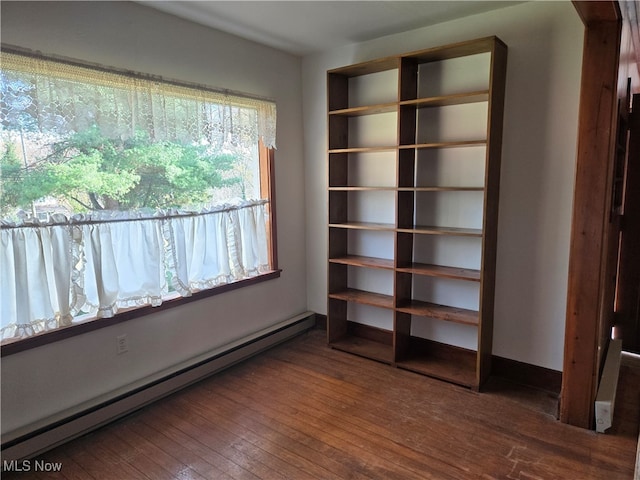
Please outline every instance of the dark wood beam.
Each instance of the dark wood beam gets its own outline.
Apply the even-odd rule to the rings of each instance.
[[[617,2],[588,2],[572,2],[585,25],[585,35],[580,100],[578,143],[572,229],[570,249],[564,360],[560,415],[562,422],[585,428],[593,428],[593,411],[599,370],[598,355],[603,306],[604,274],[606,270],[608,241],[607,235],[611,197],[611,182],[617,110],[617,80],[621,27],[621,18]]]
[[[621,16],[619,4],[617,1],[573,1],[574,6],[578,14],[586,27],[588,28],[592,25],[602,22],[606,22],[611,21],[615,22],[620,20]]]

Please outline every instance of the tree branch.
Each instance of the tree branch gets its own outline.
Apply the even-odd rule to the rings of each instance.
[[[73,196],[69,196],[69,198],[70,198],[85,208],[90,210],[94,209],[91,206],[83,202],[77,198]]]
[[[104,210],[104,208],[99,202],[97,196],[94,192],[89,192],[89,197],[93,206],[92,210]]]
[[[150,181],[148,184],[147,191],[145,195],[142,207],[147,207],[147,203],[152,191],[153,182]]]

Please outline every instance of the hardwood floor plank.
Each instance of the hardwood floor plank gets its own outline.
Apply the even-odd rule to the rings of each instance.
[[[348,478],[363,480],[373,478],[364,463],[360,461],[355,462],[350,458],[339,448],[324,442],[317,435],[308,433],[294,420],[292,426],[286,422],[276,421],[253,408],[243,408],[241,415],[234,415],[234,421],[247,430],[270,440],[275,448],[288,450],[294,452],[306,461],[313,462],[324,468],[327,472],[320,472],[323,478]],[[222,416],[231,415],[238,411],[238,402],[231,399],[216,391],[209,391],[208,396],[215,408]]]
[[[426,459],[433,469],[435,461],[439,461],[448,469],[458,467],[450,460],[456,453],[468,455],[468,451],[463,450],[455,451],[460,442],[455,435],[449,442],[451,446],[445,447],[445,442],[440,449],[422,450],[418,453],[412,448],[399,447],[404,442],[414,446],[417,441],[411,441],[413,430],[410,425],[421,425],[417,432],[423,434],[427,431],[433,431],[433,418],[426,422],[407,412],[401,413],[402,407],[387,398],[378,398],[376,410],[361,409],[358,403],[341,397],[340,392],[332,389],[327,390],[318,384],[304,400],[300,402],[299,408],[303,408],[307,412],[318,411],[318,418],[331,416],[331,412],[341,411],[340,417],[333,420],[336,426],[345,424],[349,424],[353,430],[361,432],[363,436],[375,438],[379,449],[386,445],[394,445],[395,449],[390,454],[404,456],[403,465],[408,466],[411,459],[416,462],[415,471],[420,472],[424,468]],[[401,436],[393,434],[399,425],[404,426]],[[395,410],[395,415],[387,415],[382,411]],[[288,372],[288,376],[295,381],[296,373]],[[446,441],[446,437],[439,436],[442,443]],[[465,474],[457,471],[456,477]]]
[[[418,474],[405,466],[407,458],[397,459],[388,450],[394,446],[384,439],[365,430],[362,434],[362,425],[356,425],[349,421],[345,411],[340,407],[334,412],[326,411],[319,414],[312,411],[313,406],[302,398],[313,393],[309,392],[299,392],[284,394],[293,396],[288,402],[282,396],[278,396],[279,392],[291,391],[292,384],[283,385],[274,378],[270,384],[252,386],[245,382],[239,384],[230,376],[230,384],[215,384],[215,390],[232,401],[269,418],[274,423],[280,423],[304,430],[310,430],[311,434],[328,443],[336,444],[337,448],[371,468],[367,474],[373,475],[373,478],[432,478],[422,471]],[[436,478],[460,478],[457,474],[451,477],[441,471]],[[253,400],[257,398],[270,398],[268,404]],[[388,461],[394,462],[396,470],[388,470]],[[259,370],[253,373],[260,375]],[[340,412],[337,418],[335,412]],[[433,463],[430,467],[435,470]]]
[[[152,478],[160,480],[165,479],[169,480],[178,479],[206,480],[206,477],[199,474],[177,457],[170,454],[157,446],[151,439],[138,433],[139,422],[136,418],[132,418],[129,422],[119,422],[112,430],[115,436],[119,438],[123,444],[127,444],[129,448],[137,452],[142,457],[144,457],[145,466],[143,471],[147,474],[151,474]]]
[[[150,478],[137,469],[135,464],[126,453],[127,449],[123,448],[112,436],[109,427],[72,442],[63,447],[72,459],[97,480],[112,480],[119,476],[135,480],[146,480]]]
[[[186,438],[186,443],[182,443],[172,439],[170,434],[166,434],[165,424],[164,423],[145,420],[145,415],[141,414],[135,419],[134,423],[136,432],[146,438],[159,448],[175,457],[188,466],[199,475],[205,478],[215,478],[223,480],[230,480],[233,478],[226,474],[213,463],[200,456],[187,447],[186,444],[192,442],[191,438]]]
[[[51,462],[60,463],[63,467],[60,472],[66,480],[91,480],[94,478],[70,457],[63,449],[56,449],[46,454],[45,457],[47,462]]]
[[[183,431],[189,435],[200,439],[204,444],[213,448],[222,455],[226,457],[243,470],[238,472],[244,474],[239,478],[278,478],[280,474],[278,468],[283,466],[273,459],[271,455],[247,441],[243,436],[244,432],[239,429],[235,431],[226,430],[218,424],[203,416],[188,402],[184,402],[179,395],[174,398],[170,399],[170,403],[162,406],[163,411],[170,409],[182,420],[186,420],[186,424],[182,423]]]
[[[175,441],[180,443],[191,452],[204,460],[213,464],[224,474],[220,477],[227,476],[235,480],[254,480],[259,478],[241,465],[247,462],[241,457],[238,464],[232,460],[238,456],[237,451],[229,445],[236,439],[221,435],[213,428],[208,431],[200,432],[197,427],[185,420],[175,408],[171,407],[167,408],[163,405],[157,404],[158,408],[148,409],[144,412],[143,421],[150,425],[159,425],[165,435]]]
[[[519,395],[510,395],[509,385],[480,393],[328,348],[324,331],[311,331],[145,408],[121,420],[42,455],[38,459],[64,465],[59,474],[3,472],[3,479],[123,480],[192,479],[255,480],[360,480],[573,479],[590,480],[633,478],[640,411],[640,365],[622,365],[613,427],[605,435],[559,423],[544,406],[523,402]]]
[[[627,452],[622,459],[619,451],[614,454],[604,452],[600,455],[592,455],[591,451],[598,452],[597,448],[584,448],[580,445],[574,445],[576,430],[582,434],[593,433],[582,429],[573,429],[537,412],[522,409],[519,405],[505,402],[503,398],[484,394],[474,394],[458,387],[442,388],[445,384],[431,380],[416,385],[404,392],[401,381],[402,375],[391,368],[386,368],[394,377],[394,390],[399,390],[409,405],[420,405],[420,397],[412,396],[412,392],[418,392],[426,398],[435,398],[428,390],[437,387],[438,395],[446,409],[473,412],[472,420],[476,425],[476,432],[474,443],[479,443],[483,437],[489,436],[482,446],[493,452],[496,448],[496,438],[491,438],[493,431],[511,430],[511,434],[505,445],[506,455],[511,451],[511,447],[530,442],[536,442],[552,454],[578,460],[578,471],[584,470],[587,475],[593,466],[609,472],[622,472],[620,465],[628,464],[630,458]],[[367,380],[359,368],[344,364],[336,371],[340,378],[349,377],[350,381],[366,385]],[[299,353],[290,358],[292,364],[302,369],[301,362],[314,362],[314,356],[304,354],[308,349],[303,343],[297,343],[293,350]],[[364,362],[366,369],[375,364],[354,356],[339,353],[344,362]],[[465,418],[459,416],[452,419],[454,428],[461,425]],[[557,426],[562,427],[559,432],[562,435],[549,435],[549,429]],[[577,466],[566,467],[567,475],[573,476]],[[315,364],[317,368],[327,368],[328,362],[324,360]],[[385,372],[379,372],[380,384],[385,382]],[[467,395],[463,402],[451,396]],[[550,445],[544,439],[551,437],[557,440]],[[588,435],[588,439],[597,441],[599,437]],[[280,355],[282,351],[274,351],[270,355]],[[435,405],[431,404],[428,409],[433,411]],[[535,435],[528,433],[533,427]],[[286,356],[292,355],[292,351],[287,351]],[[369,393],[375,397],[375,389]],[[391,409],[387,418],[394,413]],[[554,465],[557,470],[562,465]],[[325,349],[320,355],[327,354]],[[460,436],[465,439],[464,432]]]
[[[132,450],[128,444],[123,442],[114,434],[114,430],[120,423],[116,423],[108,427],[107,429],[94,433],[92,443],[82,446],[88,450],[91,446],[91,452],[95,455],[99,455],[103,461],[108,463],[109,467],[108,473],[121,471],[127,478],[144,480],[149,479],[153,479],[153,469],[148,466],[148,460],[141,455],[137,450]]]
[[[261,452],[261,458],[275,468],[282,472],[286,478],[315,479],[333,478],[330,473],[317,464],[309,462],[298,452],[300,445],[288,438],[284,437],[278,438],[277,434],[267,425],[261,425],[255,422],[249,428],[249,422],[241,422],[242,410],[237,403],[232,411],[226,411],[218,405],[217,398],[205,394],[206,403],[202,401],[203,395],[199,394],[193,399],[186,397],[180,398],[180,402],[186,402],[193,409],[220,427],[233,431],[239,432],[240,437],[257,451]]]

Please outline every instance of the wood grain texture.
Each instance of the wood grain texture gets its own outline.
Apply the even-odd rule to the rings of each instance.
[[[348,288],[343,290],[331,293],[329,293],[329,297],[333,299],[337,299],[361,304],[390,309],[394,309],[393,296],[360,290],[351,288]]]
[[[626,364],[621,371],[621,384],[613,429],[604,436],[563,424],[543,410],[540,404],[524,398],[508,383],[489,383],[485,393],[480,393],[325,347],[324,331],[314,330],[143,409],[124,419],[44,454],[38,460],[63,462],[62,470],[59,474],[3,473],[2,480],[63,479],[223,479],[380,480],[553,479],[595,480],[633,478],[639,415],[640,367]]]
[[[493,51],[490,69],[490,81],[491,87],[489,104],[487,142],[485,169],[485,188],[483,216],[484,234],[482,240],[482,250],[480,294],[480,311],[478,344],[477,385],[482,386],[488,378],[491,370],[491,364],[493,337],[496,269],[498,234],[499,200],[502,150],[503,126],[506,83],[508,49],[504,43],[497,41],[493,46]]]
[[[372,115],[383,113],[396,112],[398,108],[398,104],[394,102],[392,103],[388,103],[345,108],[337,110],[329,111],[329,115],[337,115],[349,117]]]
[[[418,263],[414,263],[406,267],[398,267],[397,270],[401,272],[414,273],[412,274],[439,277],[480,282],[480,271],[478,270],[460,268]]]
[[[343,264],[347,265],[388,270],[393,270],[394,267],[393,260],[389,259],[384,259],[355,255],[345,255],[338,257],[330,258],[328,262],[332,263]]]
[[[477,326],[479,319],[479,315],[477,311],[454,307],[446,306],[418,300],[412,300],[398,306],[399,311],[413,315],[438,319],[451,322]]]
[[[395,56],[391,57],[387,57],[375,60],[333,69],[328,72],[328,76],[339,75],[347,78],[354,77],[396,69],[399,67],[399,61],[398,57]]]
[[[401,149],[426,149],[449,148],[466,147],[481,146],[486,144],[486,139],[478,139],[476,140],[457,141],[445,142],[437,142],[417,144],[402,144],[398,147]]]
[[[606,350],[606,345],[598,345],[604,302],[613,311],[613,299],[603,298],[604,278],[608,248],[613,244],[607,236],[612,190],[613,154],[615,147],[615,118],[617,114],[617,74],[621,25],[617,22],[595,22],[588,25],[585,35],[579,117],[576,176],[570,248],[563,374],[563,393],[560,411],[561,421],[585,428],[592,428],[594,419],[593,414],[599,367],[598,352]],[[599,2],[576,2],[582,4]]]
[[[482,91],[467,92],[458,94],[444,95],[435,97],[419,98],[408,100],[400,101],[399,105],[414,105],[420,108],[425,108],[443,106],[466,104],[481,102],[486,102],[489,98],[489,93],[486,89]]]

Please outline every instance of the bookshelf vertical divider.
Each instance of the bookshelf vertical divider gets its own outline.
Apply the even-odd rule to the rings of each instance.
[[[327,340],[331,347],[478,390],[491,373],[494,295],[502,131],[507,48],[497,37],[488,37],[337,68],[327,72],[328,104],[328,182],[329,211]]]

